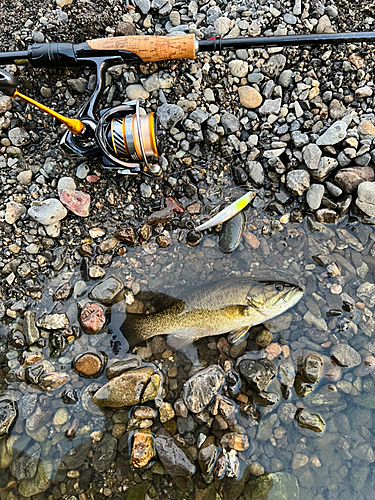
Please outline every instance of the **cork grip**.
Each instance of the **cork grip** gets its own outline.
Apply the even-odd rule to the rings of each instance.
[[[195,39],[194,34],[180,36],[130,36],[114,37],[90,40],[86,43],[94,50],[103,50],[126,51],[136,54],[143,62],[148,62],[179,59],[195,59]]]

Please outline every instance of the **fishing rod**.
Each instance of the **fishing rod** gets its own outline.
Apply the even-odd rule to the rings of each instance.
[[[19,97],[40,108],[65,124],[68,129],[61,140],[60,146],[68,154],[88,157],[99,156],[105,168],[116,169],[119,173],[133,175],[143,172],[149,175],[159,175],[161,171],[160,165],[149,163],[148,159],[160,157],[160,143],[164,133],[159,127],[158,119],[155,113],[141,114],[142,99],[127,102],[119,106],[97,112],[97,105],[105,85],[105,73],[109,67],[123,63],[133,64],[155,62],[179,59],[195,59],[197,54],[203,52],[219,52],[230,49],[235,50],[275,46],[279,47],[290,46],[375,42],[375,32],[359,32],[355,33],[339,33],[259,37],[244,37],[223,39],[217,36],[207,40],[197,40],[193,34],[178,36],[151,36],[145,35],[113,37],[89,40],[80,44],[62,43],[44,43],[30,45],[27,50],[0,53],[0,65],[16,64],[23,65],[28,63],[35,67],[63,67],[96,65],[96,86],[90,98],[74,119],[68,118],[18,92],[16,78],[5,71],[0,69],[0,91],[11,97]]]

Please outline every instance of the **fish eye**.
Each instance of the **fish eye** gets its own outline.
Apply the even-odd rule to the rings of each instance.
[[[276,284],[275,287],[276,290],[280,292],[283,291],[284,287],[282,284]]]

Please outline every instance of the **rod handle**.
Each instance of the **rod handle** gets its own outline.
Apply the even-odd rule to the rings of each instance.
[[[179,36],[146,36],[148,35],[112,37],[90,40],[86,41],[92,50],[104,50],[127,51],[135,54],[144,62],[152,62],[177,59],[195,59],[195,38],[194,34]]]

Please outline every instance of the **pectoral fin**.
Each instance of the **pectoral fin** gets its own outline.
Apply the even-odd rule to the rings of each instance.
[[[244,340],[248,337],[249,333],[250,326],[245,326],[247,327],[241,327],[229,333],[227,339],[229,343],[234,344]]]
[[[191,331],[180,331],[182,332],[178,332],[171,334],[170,333],[167,337],[167,344],[172,348],[176,350],[182,349],[191,343],[195,340],[195,338]]]

